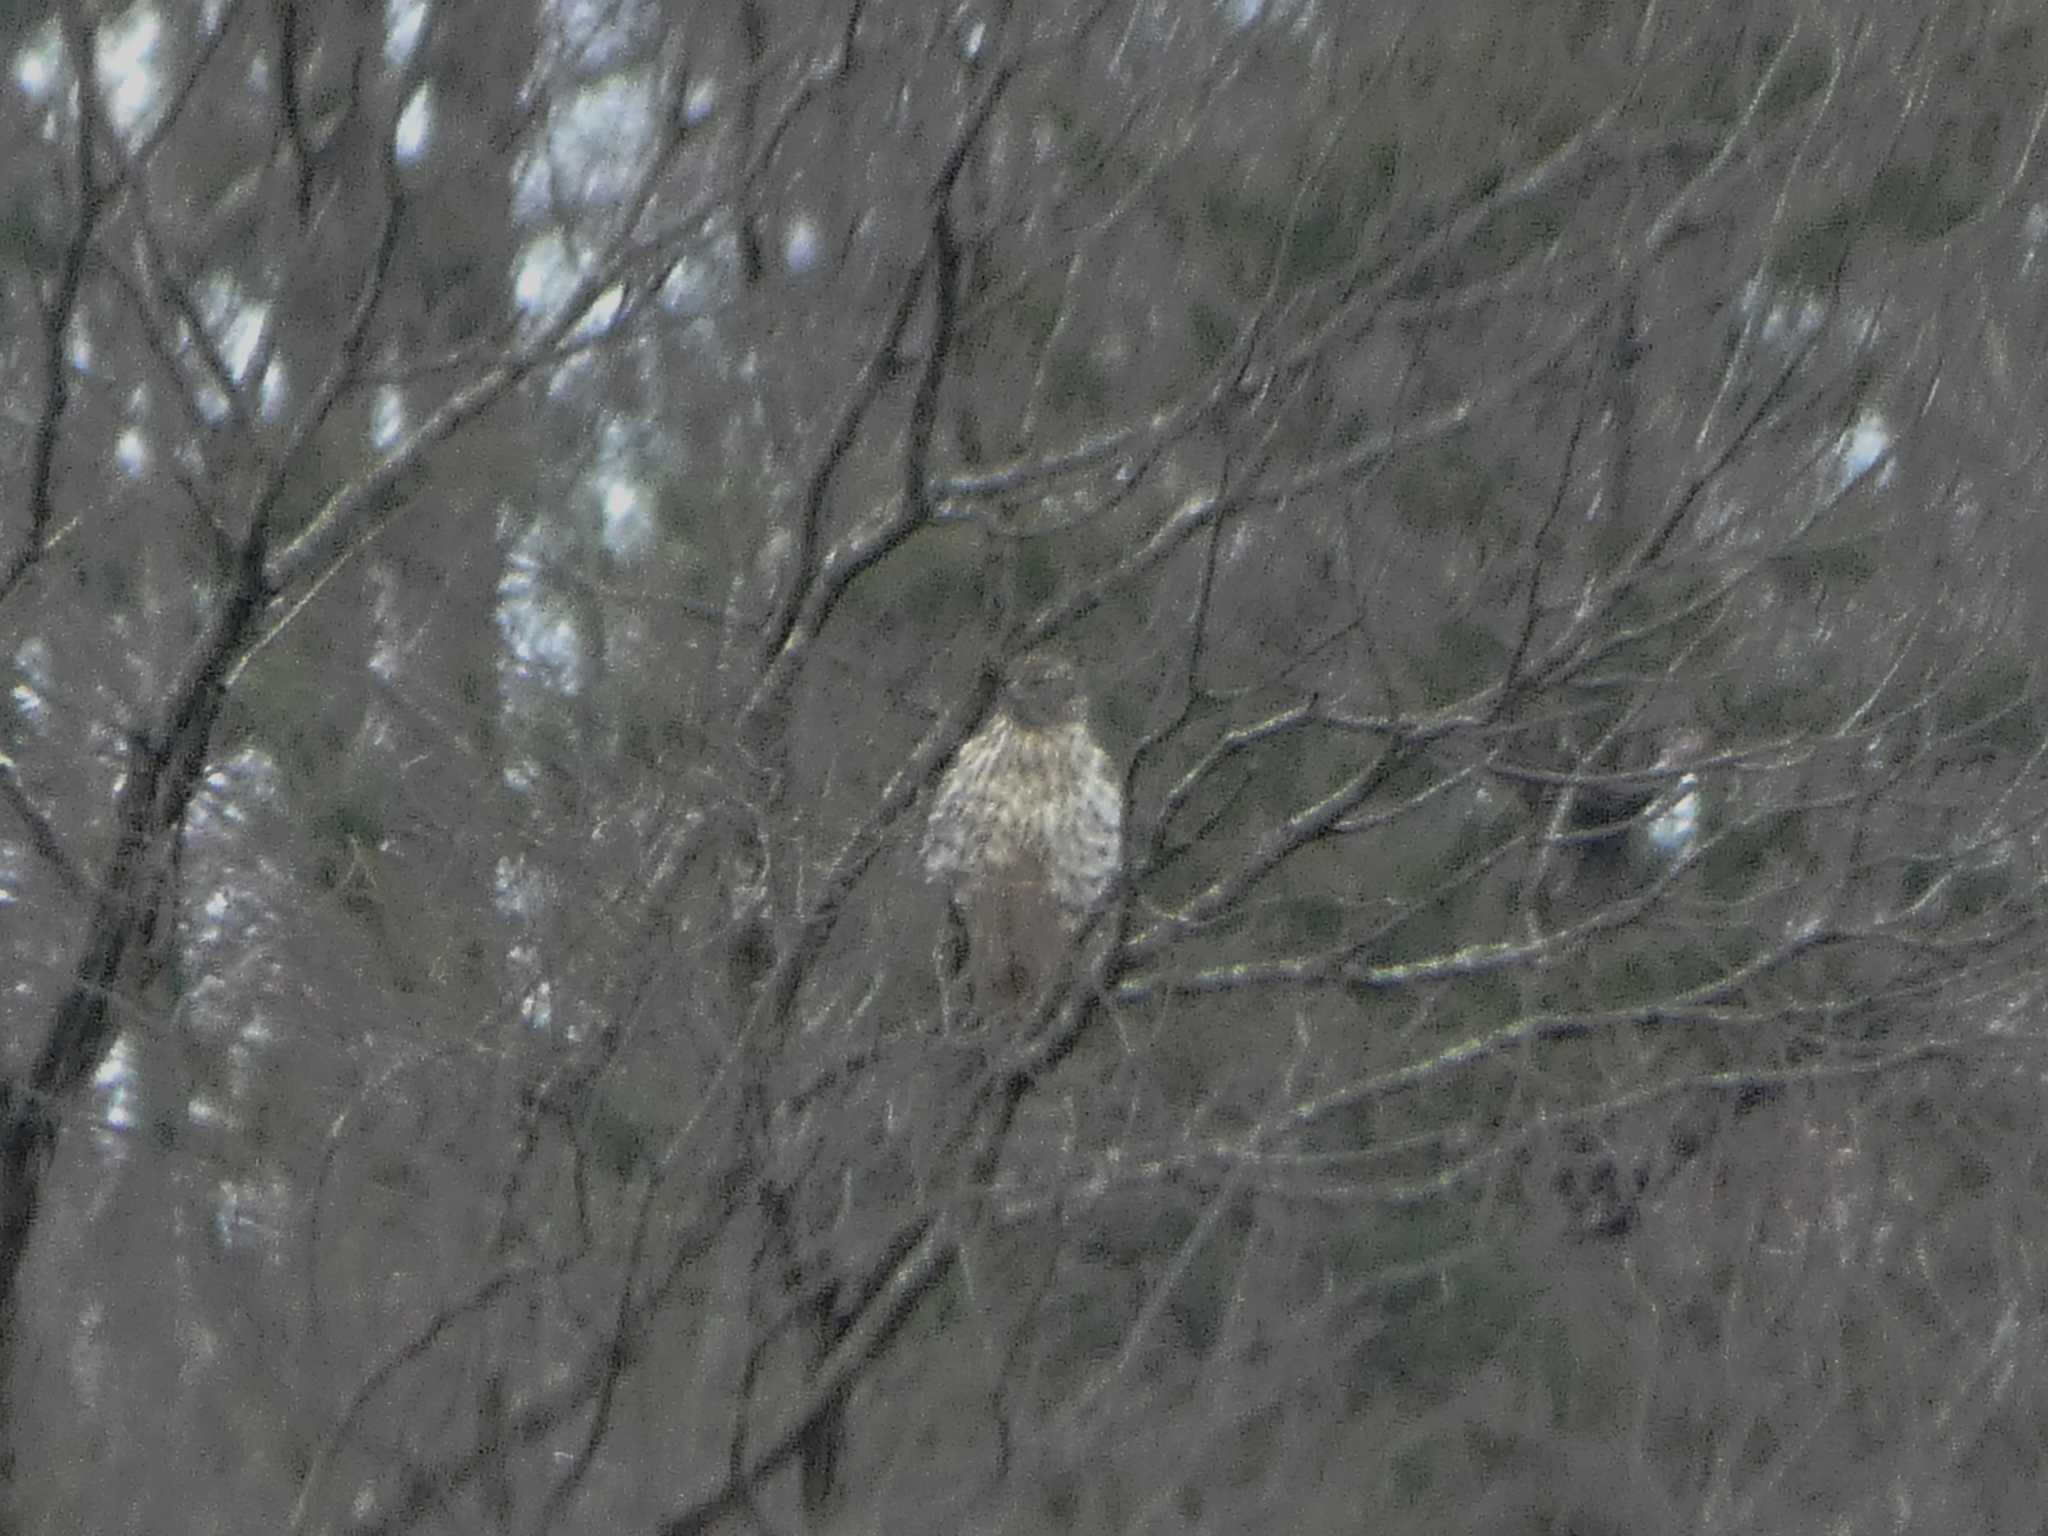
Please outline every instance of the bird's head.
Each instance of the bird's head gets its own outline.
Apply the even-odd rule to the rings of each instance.
[[[1021,727],[1040,730],[1080,721],[1086,713],[1080,675],[1064,657],[1047,650],[1034,650],[1017,659],[1008,670],[1002,696],[1004,708]]]

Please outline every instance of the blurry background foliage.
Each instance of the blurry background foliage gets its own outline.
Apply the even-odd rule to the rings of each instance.
[[[2048,1262],[2043,1083],[2044,401],[2048,37],[2010,0],[1332,4],[1317,0],[949,4],[471,0],[62,4],[0,13],[0,447],[0,973],[0,1532],[1241,1532],[2036,1531],[2048,1466],[2040,1276]],[[917,849],[933,787],[1014,655],[1048,643],[1075,661],[1125,791],[1125,881],[1031,1018],[978,1012]]]

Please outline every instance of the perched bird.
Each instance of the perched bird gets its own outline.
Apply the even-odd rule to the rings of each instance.
[[[990,1012],[1034,1007],[1077,933],[1108,898],[1121,864],[1121,782],[1089,729],[1085,692],[1075,668],[1059,655],[1039,649],[1014,662],[987,722],[962,746],[941,782],[927,825],[922,854],[927,877],[946,886],[967,939],[967,967],[978,1007]]]

